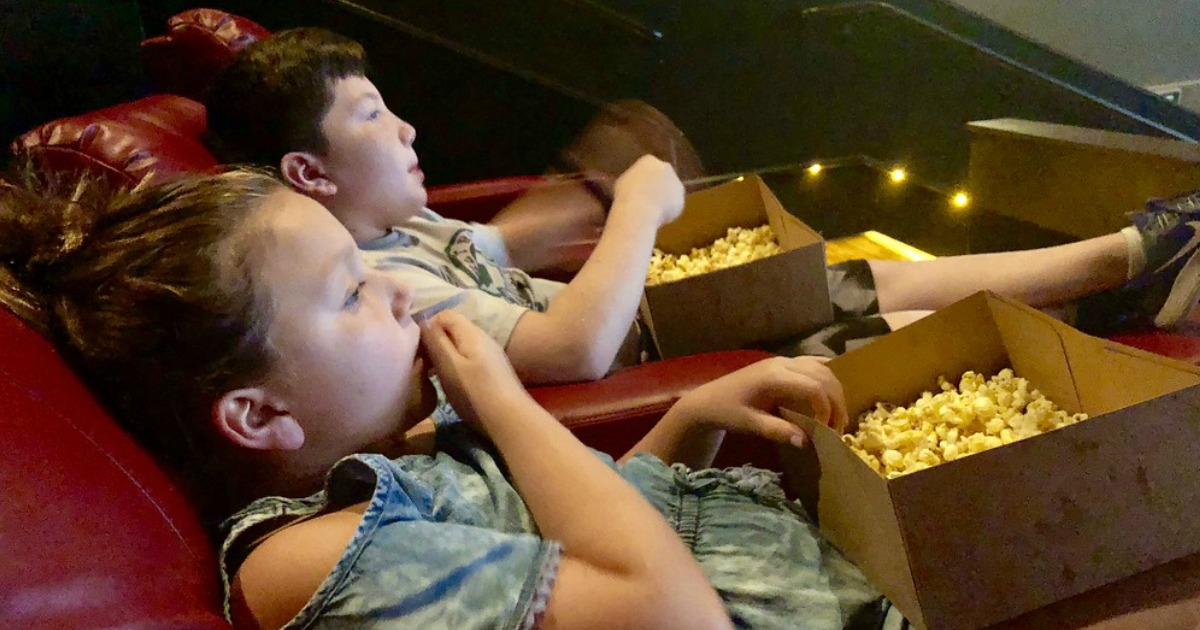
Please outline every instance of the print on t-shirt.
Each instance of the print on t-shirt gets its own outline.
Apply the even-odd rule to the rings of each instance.
[[[466,227],[455,232],[447,244],[444,251],[449,262],[467,275],[480,290],[534,310],[544,311],[546,304],[542,304],[537,298],[527,276],[518,270],[505,269],[498,266],[476,248],[471,230]]]

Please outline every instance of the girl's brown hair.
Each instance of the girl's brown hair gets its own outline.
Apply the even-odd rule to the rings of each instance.
[[[96,181],[53,181],[26,169],[0,188],[0,302],[49,337],[120,423],[189,486],[206,490],[196,497],[207,517],[226,508],[228,498],[213,469],[222,459],[210,417],[213,402],[222,392],[261,380],[272,362],[266,331],[272,318],[270,302],[253,284],[253,269],[263,200],[283,185],[261,172],[241,170],[215,175],[182,177],[165,185],[133,191],[113,191]]]

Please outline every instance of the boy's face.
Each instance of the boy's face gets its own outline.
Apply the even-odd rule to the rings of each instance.
[[[331,87],[333,101],[320,126],[328,145],[328,151],[321,158],[326,177],[336,186],[336,193],[321,200],[354,233],[381,231],[403,222],[417,214],[426,205],[427,193],[423,185],[424,179],[413,145],[416,135],[413,127],[389,111],[374,84],[363,76],[350,76],[337,80]]]

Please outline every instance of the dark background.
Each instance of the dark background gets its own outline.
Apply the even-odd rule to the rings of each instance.
[[[890,3],[787,0],[293,0],[214,0],[205,5],[241,14],[274,29],[319,24],[361,40],[371,54],[375,79],[392,108],[419,128],[418,147],[431,184],[542,171],[603,102],[629,97],[644,98],[671,116],[695,143],[711,172],[745,170],[854,153],[905,164],[916,179],[950,189],[965,177],[968,147],[964,121],[1001,117],[1017,117],[1187,139],[1200,138],[1200,117],[1023,39],[1002,28],[939,0],[898,0]],[[152,93],[142,67],[137,43],[165,31],[166,17],[197,4],[172,0],[0,0],[0,29],[5,46],[0,75],[0,122],[5,140],[43,122]]]

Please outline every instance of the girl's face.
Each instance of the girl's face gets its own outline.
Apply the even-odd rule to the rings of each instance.
[[[410,289],[387,275],[364,269],[354,242],[345,228],[317,202],[284,188],[264,200],[264,234],[257,281],[268,287],[274,315],[269,331],[269,341],[277,359],[264,386],[278,397],[285,409],[304,430],[304,447],[320,457],[334,458],[359,451],[406,428],[428,416],[437,400],[426,375],[425,362],[418,352],[419,332],[410,315],[412,296]]]

